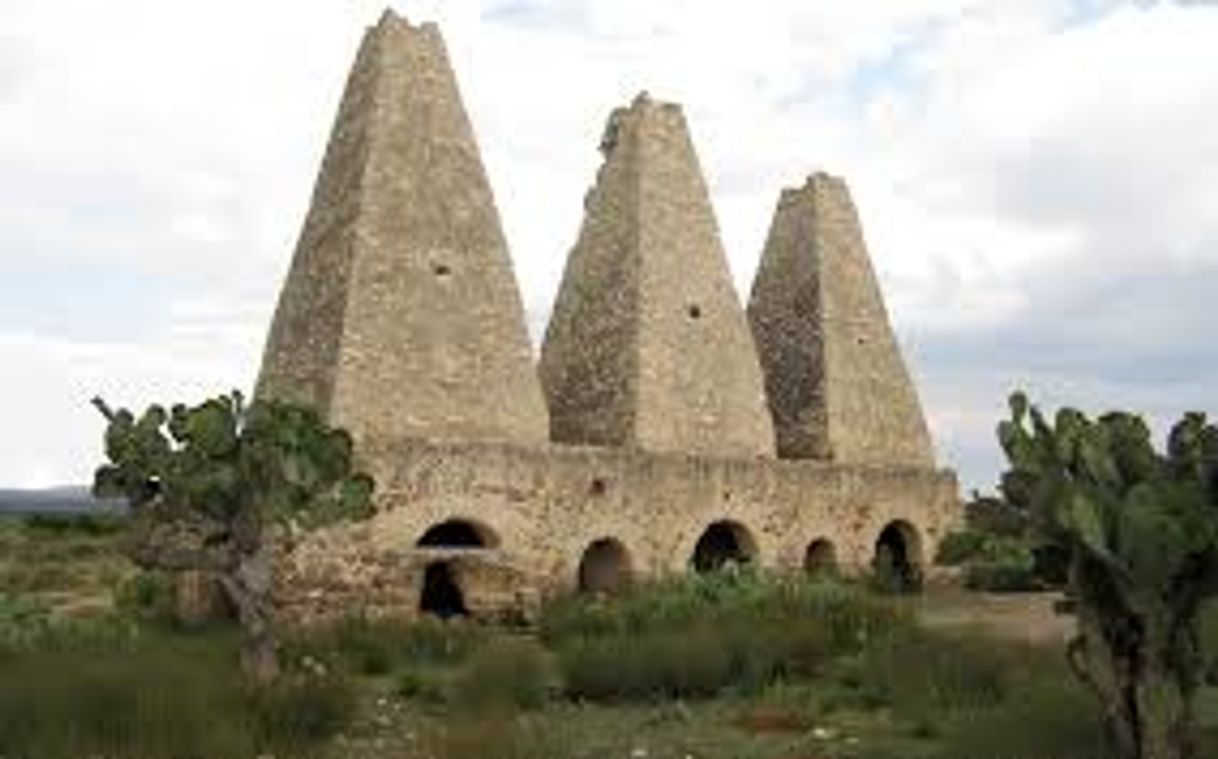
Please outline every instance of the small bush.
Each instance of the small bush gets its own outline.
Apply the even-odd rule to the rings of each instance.
[[[666,698],[689,698],[713,695],[732,682],[733,662],[723,637],[707,626],[678,631],[656,631],[627,635],[593,637],[569,643],[559,650],[558,656],[567,694],[572,697],[600,701],[655,700]]]
[[[966,522],[969,529],[989,535],[1021,539],[1027,535],[1030,525],[1028,512],[999,498],[987,497],[976,497],[965,505]]]
[[[907,717],[916,720],[934,714],[964,709],[986,708],[1001,703],[1010,691],[1011,683],[1021,666],[1016,649],[996,647],[992,640],[979,636],[949,636],[918,630],[907,630],[873,641],[861,658],[861,680],[879,690],[885,701]]]
[[[457,674],[452,683],[452,698],[458,705],[472,709],[499,708],[509,707],[535,708],[543,704],[554,689],[555,677],[548,653],[535,640],[519,637],[501,637],[491,641],[474,653]]]
[[[1047,666],[1042,663],[1002,704],[994,708],[959,712],[950,722],[944,742],[943,759],[973,759],[994,754],[996,747],[1001,747],[1003,759],[1108,759],[1112,754],[1106,745],[1103,724],[1097,703],[1061,666]]]
[[[130,620],[114,615],[83,618],[53,616],[49,608],[36,600],[26,596],[11,596],[0,592],[0,654],[67,653],[101,653],[130,651],[138,641],[140,632],[136,624]]]
[[[172,577],[164,572],[138,572],[120,584],[114,591],[114,606],[119,613],[139,621],[162,625],[172,625],[175,619],[175,589]]]
[[[938,545],[935,559],[936,563],[945,566],[958,566],[966,561],[982,554],[988,538],[986,534],[975,530],[966,530],[948,533]]]
[[[327,626],[294,634],[284,639],[283,648],[285,659],[291,667],[305,661],[317,661],[365,675],[383,675],[394,671],[426,665],[453,665],[461,663],[477,648],[485,636],[481,628],[459,621],[444,621],[428,618],[412,621],[391,618],[375,619],[360,615],[347,618]]]
[[[573,697],[600,700],[621,700],[708,696],[730,686],[740,692],[756,692],[772,682],[812,677],[826,660],[856,651],[881,631],[911,626],[909,614],[855,586],[797,578],[777,578],[741,572],[696,577],[641,588],[613,600],[566,599],[543,610],[542,635],[556,650],[568,693]]]
[[[300,749],[320,742],[331,737],[350,721],[356,709],[356,693],[351,683],[341,675],[332,674],[325,676],[296,675],[284,678],[269,687],[249,690],[246,694],[258,741],[261,745]]]
[[[0,658],[0,756],[57,759],[103,756],[112,759],[243,757],[265,753],[297,757],[333,734],[350,717],[354,694],[341,678],[289,679],[266,691],[247,690],[237,667],[237,640],[231,636],[174,636],[151,634],[136,638],[140,645],[112,646],[102,638],[64,632],[57,621],[49,626],[54,631],[20,655]]]
[[[433,704],[449,703],[452,699],[454,674],[449,668],[420,666],[407,668],[398,673],[394,690],[400,698],[414,699]]]
[[[937,563],[950,566],[963,566],[964,585],[967,589],[994,592],[1024,592],[1040,590],[1047,586],[1043,578],[1058,579],[1060,561],[1043,551],[1034,551],[1026,539],[973,530],[948,534],[939,546],[936,558]]]
[[[57,537],[72,534],[96,537],[112,535],[124,529],[129,520],[121,515],[75,514],[31,514],[23,518],[23,524],[28,534],[53,536]]]
[[[1043,589],[1043,585],[1037,577],[1031,561],[1020,559],[1006,559],[1002,560],[980,561],[971,563],[966,566],[964,576],[964,586],[971,590],[999,593],[1009,593],[1030,592]]]

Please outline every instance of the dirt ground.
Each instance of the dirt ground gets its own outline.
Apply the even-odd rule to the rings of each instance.
[[[975,629],[1001,639],[1040,644],[1065,642],[1074,632],[1074,619],[1070,616],[1056,614],[1053,605],[1063,597],[1057,592],[996,594],[966,591],[958,587],[938,586],[929,588],[922,595],[908,599],[923,625],[933,629]]]

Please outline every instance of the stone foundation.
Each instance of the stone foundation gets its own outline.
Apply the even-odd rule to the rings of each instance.
[[[278,606],[286,619],[306,622],[352,614],[411,616],[419,614],[426,567],[447,561],[469,613],[475,616],[530,615],[541,598],[578,590],[581,560],[591,544],[609,537],[624,549],[629,576],[635,580],[667,577],[689,571],[698,540],[710,525],[726,521],[747,538],[743,543],[752,564],[764,570],[803,572],[810,546],[823,553],[826,540],[842,573],[855,575],[869,568],[880,532],[892,522],[905,522],[916,537],[909,549],[915,560],[927,564],[944,532],[958,519],[957,483],[952,472],[915,468],[845,466],[813,461],[719,458],[645,453],[620,449],[568,447],[527,448],[503,444],[451,444],[408,441],[377,448],[370,459],[379,463],[378,513],[368,522],[332,528],[306,537],[284,554],[280,565]],[[484,547],[417,545],[431,527],[454,520],[470,523],[483,538]]]

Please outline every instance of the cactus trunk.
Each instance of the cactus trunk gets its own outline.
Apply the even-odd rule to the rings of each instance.
[[[1131,611],[1107,584],[1096,584],[1077,561],[1071,576],[1071,590],[1077,599],[1078,633],[1066,651],[1075,674],[1094,692],[1103,710],[1115,759],[1191,759],[1195,758],[1194,725],[1192,706],[1193,678],[1181,670],[1191,659],[1192,638],[1189,629],[1161,603],[1155,609]]]

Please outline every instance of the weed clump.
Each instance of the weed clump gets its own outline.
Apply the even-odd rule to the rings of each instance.
[[[754,693],[772,682],[810,678],[828,659],[857,651],[880,631],[912,624],[908,616],[889,603],[855,587],[800,578],[778,578],[743,572],[724,572],[641,588],[614,600],[578,598],[560,600],[542,612],[541,636],[556,652],[568,695],[589,700],[644,700],[709,697],[729,688]]]
[[[145,759],[152,757],[254,756],[262,752],[299,755],[334,735],[350,719],[355,703],[353,686],[343,676],[286,678],[267,689],[248,688],[234,666],[236,639],[233,635],[173,636],[151,633],[130,637],[127,645],[114,646],[108,626],[95,633],[58,631],[29,645],[19,656],[0,657],[0,756],[62,759],[99,755],[115,759]]]
[[[452,683],[452,699],[457,705],[471,710],[536,708],[545,703],[555,689],[556,681],[549,653],[534,640],[516,636],[505,636],[492,639],[469,658],[457,673]]]

